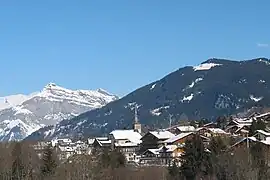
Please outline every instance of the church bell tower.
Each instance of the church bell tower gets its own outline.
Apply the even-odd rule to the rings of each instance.
[[[135,131],[136,131],[141,134],[141,124],[139,122],[137,111],[137,105],[135,105],[134,112],[134,126],[133,124],[134,128],[133,126],[134,130]]]

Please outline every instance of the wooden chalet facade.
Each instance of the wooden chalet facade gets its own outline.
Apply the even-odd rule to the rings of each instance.
[[[165,140],[169,139],[170,138],[175,136],[170,132],[168,131],[150,131],[147,133],[141,138],[142,142],[140,146],[140,153],[142,153],[149,149],[157,149],[163,145]]]

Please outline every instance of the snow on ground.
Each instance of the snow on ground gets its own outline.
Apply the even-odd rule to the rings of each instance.
[[[250,99],[256,102],[257,102],[263,99],[263,97],[256,97],[252,95],[250,95]]]
[[[266,64],[266,65],[270,65],[270,62],[269,61],[260,59],[259,62],[262,62]]]
[[[188,88],[190,88],[194,87],[195,84],[198,83],[198,82],[203,80],[203,78],[197,78],[196,80],[195,78],[195,82],[194,80],[189,86],[188,84]]]
[[[26,109],[25,109],[21,106],[16,106],[12,108],[15,112],[16,111],[14,115],[23,114],[32,114],[32,112]]]
[[[159,111],[163,109],[167,109],[171,106],[163,106],[165,107],[161,107],[151,110],[150,109],[150,113],[155,116],[160,116],[162,113]]]
[[[205,64],[201,64],[197,66],[195,66],[193,67],[194,71],[203,70],[208,70],[216,66],[220,66],[222,64],[208,63],[203,63]]]
[[[151,90],[155,88],[156,84],[153,84],[150,89]]]
[[[184,96],[182,100],[181,99],[182,102],[187,101],[189,102],[190,101],[193,99],[194,95],[192,92],[189,96]]]
[[[9,132],[9,130],[10,130],[15,127],[16,127],[16,126],[24,129],[26,134],[29,135],[35,131],[41,128],[42,127],[38,125],[34,126],[31,126],[25,123],[21,120],[19,119],[15,119],[17,120],[5,120],[1,122],[4,124],[6,124],[6,129],[5,127],[4,131]]]
[[[66,99],[69,103],[73,103],[78,105],[89,106],[95,108],[99,108],[108,103],[117,99],[119,98],[115,96],[102,89],[92,90],[72,90],[61,87],[53,83],[49,83],[49,84],[45,86],[43,90],[39,93],[34,96],[37,97],[41,97],[46,99],[50,101],[56,101],[61,102]]]

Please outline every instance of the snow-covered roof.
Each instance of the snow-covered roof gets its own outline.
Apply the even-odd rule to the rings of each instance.
[[[166,131],[160,130],[162,131],[149,131],[149,133],[153,135],[159,139],[168,139],[174,137],[175,135],[168,131]]]
[[[193,126],[178,126],[177,129],[181,131],[187,132],[188,131],[195,131],[195,127]]]
[[[270,115],[270,112],[269,112],[255,116],[257,118],[259,118]]]
[[[270,133],[263,130],[259,130],[255,131],[261,134],[264,134],[266,136],[270,136]]]
[[[127,142],[123,143],[115,143],[114,145],[117,147],[133,147],[138,146],[138,143],[130,142]]]
[[[115,130],[110,133],[110,135],[111,135],[115,138],[113,139],[120,140],[129,140],[130,142],[137,143],[141,143],[141,140],[140,139],[142,138],[141,134],[133,130]]]
[[[100,146],[102,146],[106,144],[111,144],[111,140],[100,140],[96,139],[96,140]]]
[[[191,132],[187,133],[182,133],[176,136],[172,137],[171,138],[164,141],[166,143],[172,143],[187,136],[193,133]]]
[[[267,137],[266,140],[260,141],[263,143],[267,145],[270,145],[270,137]]]
[[[213,128],[199,127],[201,128],[197,128],[196,131],[201,131],[199,130],[205,129],[211,131],[212,133],[221,134],[226,134],[228,133],[223,130],[219,128]]]
[[[210,131],[217,134],[226,134],[228,133],[223,130],[219,128],[209,128]]]
[[[240,144],[240,143],[248,140],[249,142],[252,141],[256,141],[258,140],[254,137],[246,137],[242,139],[237,142],[230,147],[233,147],[239,144]]]
[[[251,124],[253,121],[253,119],[234,119],[233,122],[237,124],[247,124],[251,125]]]
[[[148,149],[142,154],[144,154],[148,151],[156,155],[160,154],[159,153],[159,149]]]
[[[108,140],[108,137],[96,137],[95,139],[102,141],[104,141]]]

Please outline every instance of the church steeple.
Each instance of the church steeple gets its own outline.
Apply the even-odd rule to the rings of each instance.
[[[134,130],[135,131],[136,131],[140,133],[141,135],[141,124],[139,122],[137,110],[137,105],[135,105],[134,112],[134,128],[133,126]]]

